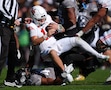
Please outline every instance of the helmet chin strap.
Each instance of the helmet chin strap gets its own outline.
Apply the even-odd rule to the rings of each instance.
[[[34,21],[34,22],[37,26],[41,26],[45,24],[45,22]]]
[[[45,22],[40,22],[39,25],[41,26],[45,24]]]

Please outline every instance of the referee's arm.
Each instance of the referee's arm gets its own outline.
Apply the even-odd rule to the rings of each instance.
[[[1,12],[5,14],[4,15],[8,16],[10,20],[11,18],[12,20],[12,16],[10,12],[8,11],[7,10],[7,6],[6,8],[7,4],[7,0],[1,0]]]

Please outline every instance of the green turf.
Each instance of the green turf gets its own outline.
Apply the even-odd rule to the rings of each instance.
[[[45,85],[41,86],[23,86],[22,88],[10,87],[5,87],[7,86],[3,87],[0,87],[0,90],[20,90],[18,89],[23,90],[111,90],[111,85],[103,85],[104,82],[109,75],[109,69],[104,70],[98,69],[96,71],[92,73],[87,77],[85,81],[73,81],[71,84],[64,86],[57,85],[57,86],[52,85],[48,86],[43,86]],[[6,69],[3,69],[2,75],[0,77],[0,83],[2,83],[5,77],[6,73]],[[76,69],[73,73],[73,75],[75,78],[78,73],[78,69]]]

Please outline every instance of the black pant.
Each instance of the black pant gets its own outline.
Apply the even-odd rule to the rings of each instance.
[[[7,60],[8,67],[6,79],[9,80],[14,80],[15,79],[14,75],[15,73],[15,69],[17,58],[17,51],[15,38],[12,34],[11,40],[9,44],[9,48],[8,57],[8,62]]]
[[[8,78],[13,77],[14,73],[15,66],[15,62],[17,58],[16,54],[17,56],[16,42],[14,35],[14,30],[8,27],[0,27],[0,32],[2,33],[1,36],[1,48],[0,63],[0,70],[2,70],[2,67],[3,69],[5,62],[6,64],[6,60],[8,60],[7,65],[8,63],[8,69],[6,79],[10,79]]]

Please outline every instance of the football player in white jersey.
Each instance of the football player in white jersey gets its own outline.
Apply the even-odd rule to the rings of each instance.
[[[31,15],[33,19],[34,23],[33,22],[29,24],[27,24],[28,29],[29,27],[32,43],[35,45],[39,45],[41,51],[41,55],[43,59],[49,61],[49,60],[53,60],[60,68],[62,72],[61,75],[63,78],[67,78],[69,82],[72,82],[73,81],[73,77],[71,78],[72,77],[68,77],[72,75],[70,74],[73,70],[73,68],[69,69],[65,68],[65,66],[64,66],[62,61],[59,56],[60,55],[65,52],[70,50],[71,49],[76,46],[78,46],[84,49],[90,53],[94,55],[98,58],[105,59],[109,59],[109,56],[103,55],[94,50],[91,46],[79,37],[68,37],[58,40],[55,39],[53,35],[53,34],[60,33],[65,31],[63,27],[59,24],[55,23],[47,13],[43,7],[39,6],[33,6],[31,10]]]

